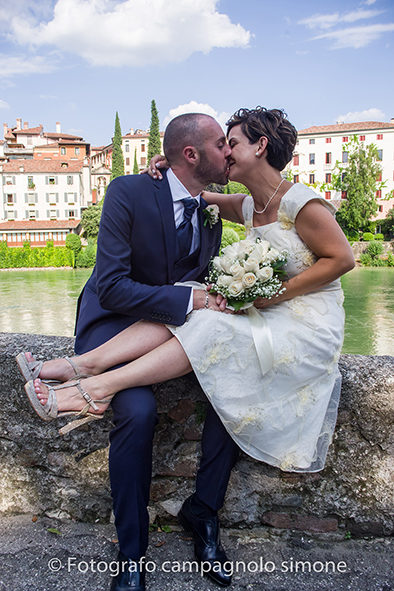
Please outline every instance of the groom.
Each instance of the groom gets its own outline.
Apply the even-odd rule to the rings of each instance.
[[[99,230],[96,266],[81,295],[77,320],[75,351],[79,354],[95,348],[131,324],[142,319],[181,326],[191,310],[206,307],[222,311],[223,303],[218,306],[214,296],[203,291],[173,284],[186,280],[205,281],[209,259],[218,252],[221,235],[221,223],[204,225],[204,208],[206,204],[199,194],[209,182],[227,184],[228,158],[231,152],[221,128],[213,118],[202,114],[185,114],[173,119],[167,127],[164,138],[164,151],[170,166],[162,181],[154,180],[147,175],[120,176],[110,184],[105,199]],[[109,467],[115,519],[119,543],[120,574],[112,580],[111,591],[145,591],[145,576],[142,559],[147,549],[149,520],[147,509],[151,479],[153,434],[157,420],[155,399],[150,387],[137,387],[117,393],[112,402],[114,428],[110,435]],[[231,579],[223,566],[227,559],[220,542],[217,512],[222,507],[231,470],[238,456],[238,449],[214,411],[209,407],[202,437],[202,455],[196,482],[196,492],[184,502],[179,515],[180,522],[194,533],[196,559],[213,565],[208,575],[220,585],[230,585]]]

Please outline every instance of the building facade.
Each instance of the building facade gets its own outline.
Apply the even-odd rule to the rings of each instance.
[[[292,174],[293,182],[301,182],[312,186],[325,198],[332,201],[337,208],[347,195],[321,187],[331,183],[333,173],[337,161],[346,168],[348,156],[346,145],[355,135],[364,145],[372,144],[376,145],[382,170],[381,181],[385,182],[384,188],[378,190],[376,196],[378,207],[377,219],[385,218],[388,212],[394,205],[394,119],[389,123],[376,122],[340,123],[333,125],[311,127],[298,131],[298,139],[293,158],[287,169]]]

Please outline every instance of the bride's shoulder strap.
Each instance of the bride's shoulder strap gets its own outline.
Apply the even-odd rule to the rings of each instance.
[[[242,214],[244,219],[244,223],[245,227],[247,226],[251,227],[253,224],[253,206],[254,204],[253,199],[251,195],[246,195],[242,203]]]
[[[334,205],[322,197],[310,188],[301,183],[297,183],[291,187],[291,188],[284,196],[281,201],[278,214],[278,219],[284,216],[290,221],[294,223],[299,212],[310,200],[317,200],[331,212],[334,217],[337,210]]]

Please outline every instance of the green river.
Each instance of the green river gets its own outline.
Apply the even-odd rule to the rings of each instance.
[[[74,327],[76,300],[91,271],[84,269],[73,270],[69,269],[51,270],[25,270],[0,271],[0,332],[31,333],[54,335],[72,336]],[[385,268],[356,268],[341,279],[345,295],[346,325],[343,353],[385,355],[394,355],[394,270]]]

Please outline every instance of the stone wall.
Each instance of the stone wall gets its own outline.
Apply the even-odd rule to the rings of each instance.
[[[360,255],[366,251],[369,242],[363,241],[359,241],[357,242],[353,242],[352,245],[353,254],[356,260],[360,260]],[[382,241],[383,248],[383,252],[386,256],[389,253],[394,253],[394,242]]]
[[[308,531],[333,531],[339,528],[351,531],[353,535],[364,534],[387,535],[393,531],[392,501],[393,497],[392,466],[389,453],[393,450],[393,411],[392,406],[394,357],[344,355],[339,362],[343,378],[342,396],[337,427],[325,469],[319,473],[307,474],[286,473],[254,460],[243,454],[233,472],[225,505],[221,513],[223,524],[234,527],[248,527],[265,524],[275,527],[298,529]],[[26,513],[87,521],[108,521],[111,515],[111,503],[107,468],[108,436],[111,426],[111,413],[103,420],[60,437],[54,424],[41,421],[31,409],[23,389],[23,383],[14,360],[15,354],[25,349],[39,353],[45,358],[72,353],[72,339],[37,335],[13,335],[2,333],[0,337],[0,378],[1,390],[0,435],[1,449],[0,488],[0,514]],[[173,522],[182,501],[193,489],[205,404],[204,397],[194,377],[188,376],[156,387],[159,415],[155,439],[153,475],[150,512],[152,521],[163,524]]]

